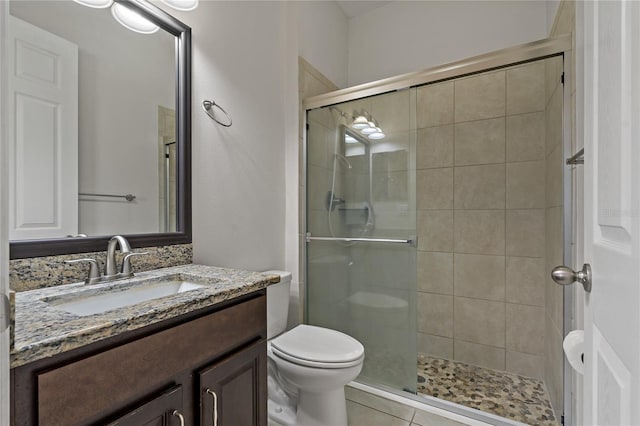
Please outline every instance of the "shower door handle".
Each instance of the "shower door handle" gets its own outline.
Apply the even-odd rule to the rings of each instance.
[[[392,243],[407,244],[415,247],[417,244],[417,236],[412,236],[407,239],[374,238],[348,237],[316,237],[311,235],[311,233],[307,233],[306,237],[306,241],[309,242],[317,240],[318,241],[330,241],[353,242],[363,242],[386,243]]]
[[[552,279],[558,284],[564,286],[573,284],[574,282],[578,282],[582,284],[585,291],[589,293],[592,287],[592,276],[590,264],[584,264],[582,271],[574,271],[570,268],[566,266],[558,266],[553,269],[551,273]]]

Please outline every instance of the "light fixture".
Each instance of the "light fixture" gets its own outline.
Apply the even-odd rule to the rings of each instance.
[[[165,4],[177,10],[184,11],[191,11],[197,8],[200,0],[160,0]]]
[[[360,130],[369,127],[369,123],[368,125],[369,120],[364,113],[357,116],[356,117],[353,122],[351,126],[352,128]]]
[[[90,7],[95,8],[106,8],[112,5],[113,1],[114,0],[72,0],[79,4]]]
[[[111,8],[112,15],[123,26],[135,32],[146,34],[151,34],[158,31],[159,27],[135,11],[119,3],[114,3]]]
[[[358,140],[353,137],[350,135],[346,134],[345,137],[345,143],[349,144],[358,143]]]
[[[374,130],[376,131],[368,135],[368,138],[374,140],[382,139],[386,136],[385,135],[379,127]]]

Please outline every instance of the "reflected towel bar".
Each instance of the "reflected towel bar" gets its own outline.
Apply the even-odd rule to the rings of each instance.
[[[566,160],[566,164],[569,165],[573,165],[584,164],[584,148],[582,148],[574,155]]]
[[[402,239],[371,238],[347,237],[314,237],[310,235],[312,234],[307,234],[306,239],[307,242],[314,241],[331,241],[354,242],[366,242],[389,243],[407,244],[415,246],[416,242],[416,238]]]
[[[130,202],[136,199],[136,196],[131,194],[121,195],[104,194],[90,193],[80,193],[77,195],[82,196],[87,196],[102,197],[123,198],[127,201]]]

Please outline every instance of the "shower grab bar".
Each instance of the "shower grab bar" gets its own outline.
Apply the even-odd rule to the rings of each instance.
[[[366,242],[389,243],[408,244],[414,246],[416,245],[416,239],[415,237],[407,239],[398,239],[376,238],[347,237],[313,237],[309,232],[306,237],[306,242],[317,241],[331,241],[354,242]]]

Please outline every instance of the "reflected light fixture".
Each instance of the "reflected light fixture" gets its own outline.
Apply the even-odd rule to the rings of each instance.
[[[79,4],[90,7],[95,8],[107,8],[111,6],[113,2],[113,0],[72,0]]]
[[[378,126],[375,130],[375,132],[368,135],[368,138],[373,140],[382,139],[386,136]]]
[[[368,123],[368,126],[360,130],[361,133],[365,135],[369,135],[374,133],[377,132],[378,128],[377,123],[376,124],[372,118],[371,117]]]
[[[354,118],[351,127],[360,131],[361,134],[367,136],[369,139],[374,140],[381,139],[385,138],[385,135],[376,121],[367,111],[363,110],[359,113],[354,113]],[[351,143],[347,141],[347,137],[345,137],[345,143]]]
[[[114,3],[111,8],[112,15],[123,26],[135,32],[146,34],[151,34],[158,31],[159,27],[135,11],[119,3]]]
[[[177,10],[184,11],[191,11],[197,8],[200,0],[160,0],[165,4]]]
[[[369,127],[368,121],[369,121],[367,117],[363,114],[359,114],[354,120],[351,126],[352,128],[360,130]]]

